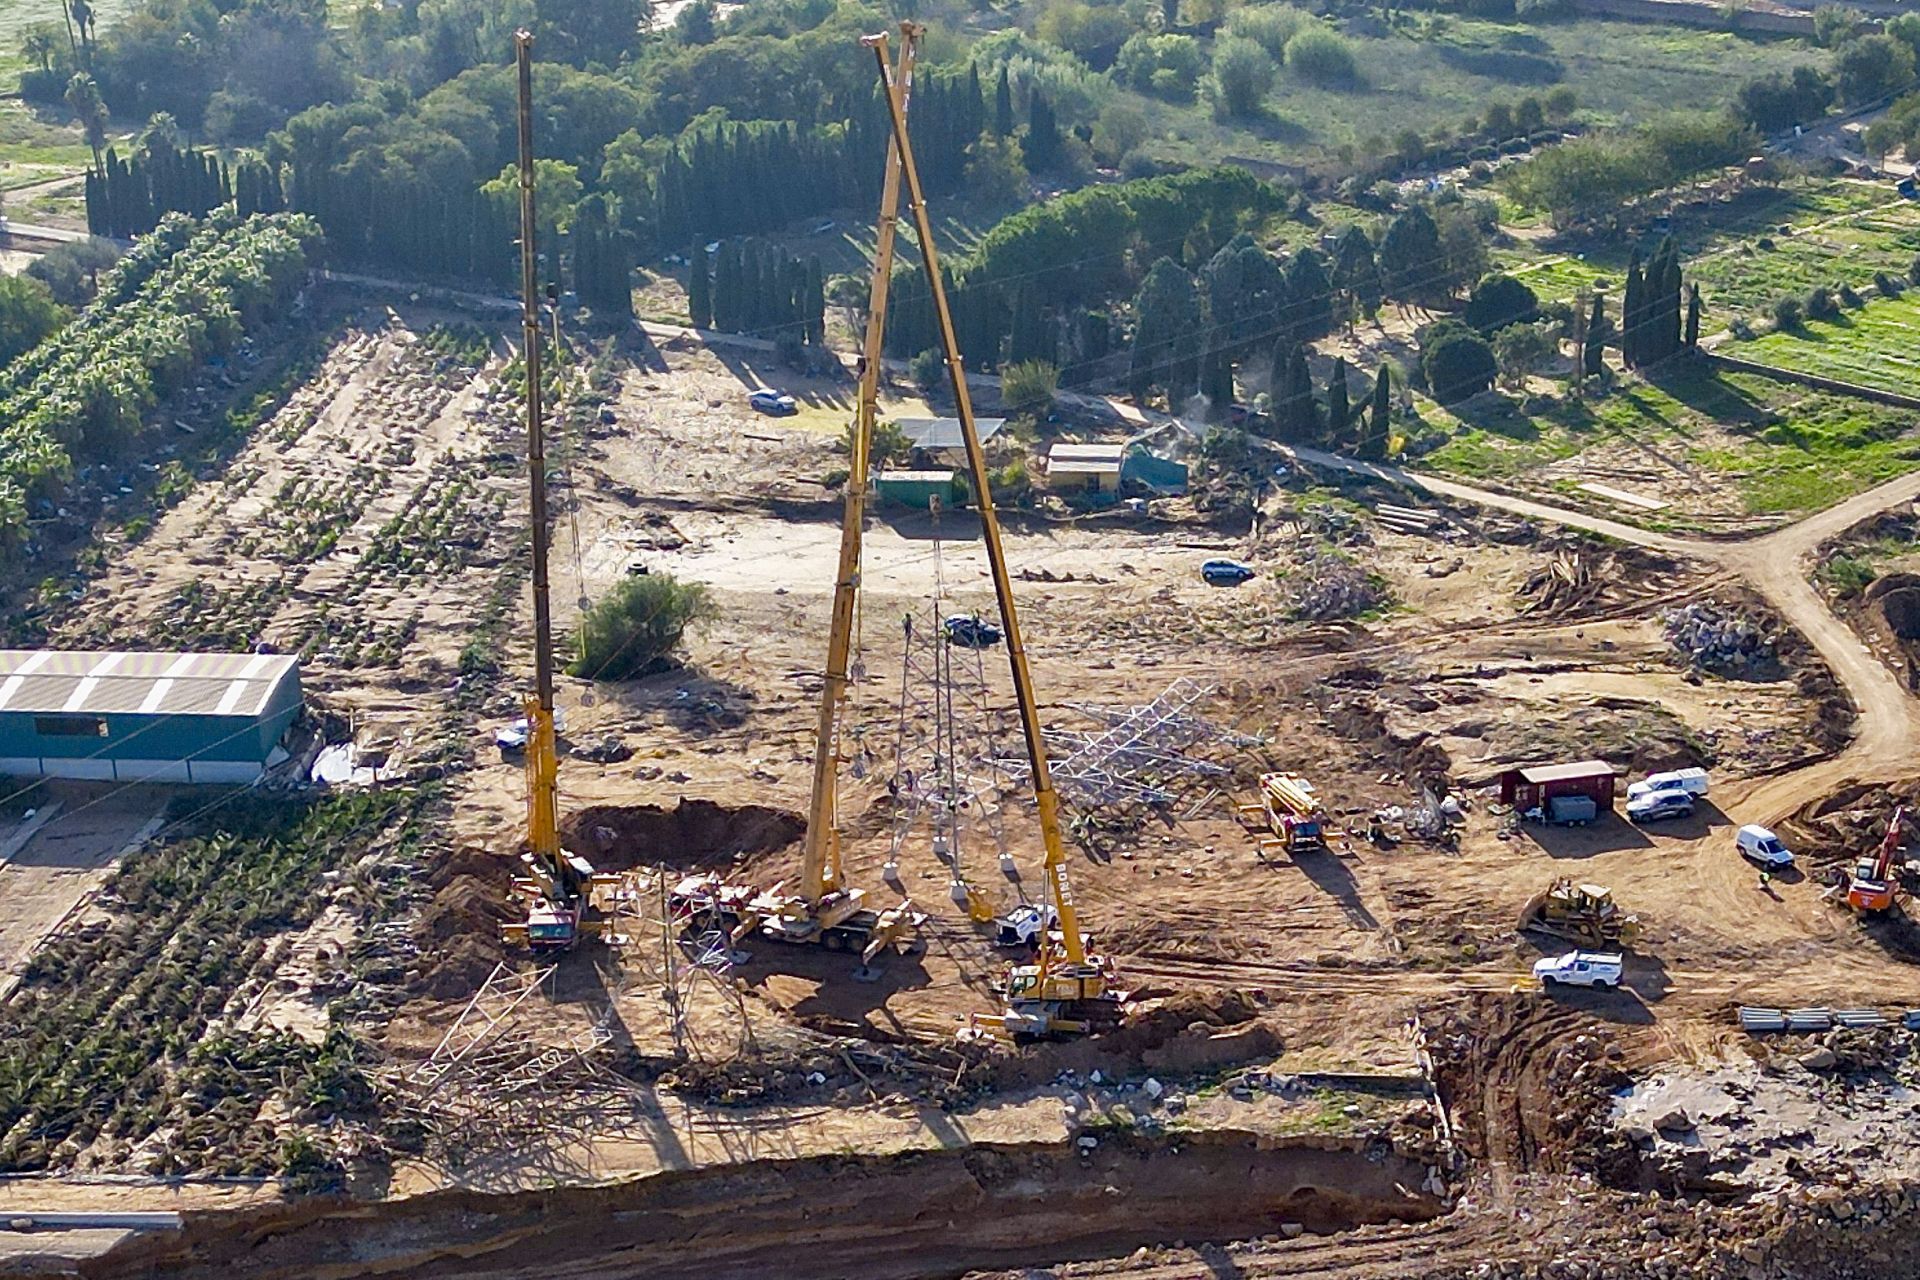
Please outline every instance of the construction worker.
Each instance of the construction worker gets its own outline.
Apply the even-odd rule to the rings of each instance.
[[[1763,892],[1771,894],[1771,881],[1772,877],[1770,871],[1762,869],[1759,873],[1759,879],[1758,888]]]

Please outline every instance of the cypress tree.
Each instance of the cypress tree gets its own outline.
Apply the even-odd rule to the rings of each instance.
[[[1384,362],[1378,370],[1366,432],[1362,438],[1359,455],[1366,460],[1384,460],[1391,438],[1391,387],[1388,367]]]
[[[1220,420],[1234,401],[1234,381],[1231,361],[1224,350],[1215,347],[1204,361],[1200,391],[1206,402],[1206,415],[1211,422]]]
[[[717,250],[711,300],[713,327],[723,331],[733,331],[739,327],[740,314],[739,301],[741,284],[738,261],[734,245],[722,241]]]
[[[1581,356],[1585,375],[1589,377],[1600,377],[1604,372],[1604,349],[1608,326],[1605,308],[1604,296],[1596,294],[1593,299],[1592,309],[1588,322]]]
[[[1345,442],[1347,428],[1351,419],[1346,363],[1344,357],[1335,357],[1328,385],[1328,413],[1326,427],[1326,437],[1330,444],[1337,446]]]
[[[1630,368],[1637,368],[1642,362],[1642,343],[1645,331],[1645,297],[1646,287],[1639,255],[1636,248],[1631,254],[1626,275],[1620,341],[1620,346],[1624,363]]]
[[[805,322],[805,341],[813,345],[824,345],[824,313],[825,309],[823,271],[819,255],[811,255],[806,264],[805,299],[803,310]]]
[[[1056,115],[1037,87],[1029,90],[1028,130],[1024,146],[1025,158],[1030,171],[1039,172],[1052,168],[1059,158],[1061,142]]]
[[[1010,136],[1014,130],[1013,104],[1007,65],[1003,63],[1000,69],[995,92],[993,127],[995,134],[1003,138]]]
[[[1661,277],[1662,293],[1662,309],[1659,325],[1661,358],[1677,355],[1682,350],[1684,338],[1682,273],[1676,248],[1670,238],[1663,243],[1664,261]]]
[[[1702,303],[1697,283],[1689,285],[1684,330],[1684,348],[1689,353],[1697,352],[1702,318]]]
[[[689,259],[690,263],[688,293],[690,321],[694,328],[712,329],[714,315],[709,260],[703,245],[696,243],[692,248]]]
[[[1297,343],[1292,345],[1288,360],[1288,380],[1292,402],[1290,426],[1296,440],[1309,440],[1317,433],[1319,425],[1317,407],[1313,393],[1312,378],[1305,346]]]

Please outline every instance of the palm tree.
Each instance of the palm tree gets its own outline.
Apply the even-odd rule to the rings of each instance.
[[[109,119],[109,113],[93,77],[83,72],[77,72],[70,81],[65,96],[65,101],[83,128],[89,145],[93,152],[95,171],[103,180],[105,174],[103,156]]]
[[[53,33],[49,27],[37,26],[27,32],[22,41],[22,51],[25,56],[38,63],[42,73],[51,71],[51,61],[56,47]]]
[[[73,25],[78,28],[80,40],[81,65],[90,71],[95,21],[95,14],[88,0],[69,0],[69,9]]]

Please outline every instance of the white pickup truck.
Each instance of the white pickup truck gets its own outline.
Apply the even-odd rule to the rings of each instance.
[[[1709,789],[1709,774],[1704,768],[1693,767],[1652,774],[1642,780],[1630,784],[1626,790],[1629,801],[1650,793],[1676,790],[1685,791],[1696,799],[1706,797]]]
[[[1533,973],[1549,991],[1557,985],[1583,986],[1610,989],[1619,986],[1623,975],[1623,957],[1618,953],[1575,951],[1555,957],[1542,958],[1533,965]]]

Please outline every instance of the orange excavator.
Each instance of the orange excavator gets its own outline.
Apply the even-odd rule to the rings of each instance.
[[[1861,859],[1855,866],[1848,884],[1846,899],[1849,908],[1864,914],[1883,913],[1893,908],[1900,889],[1895,872],[1895,859],[1902,847],[1902,832],[1909,815],[1908,807],[1902,805],[1895,808],[1885,836],[1875,853]]]

